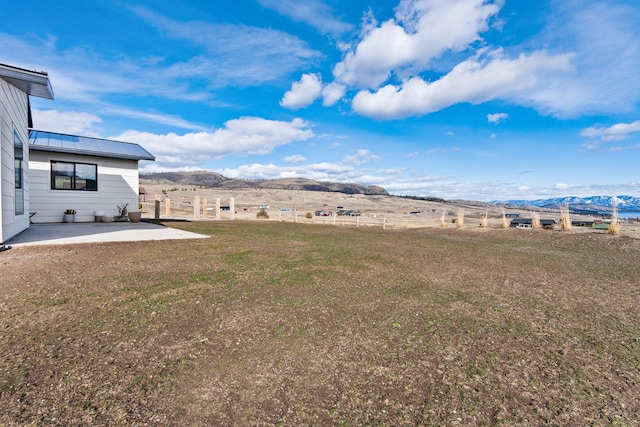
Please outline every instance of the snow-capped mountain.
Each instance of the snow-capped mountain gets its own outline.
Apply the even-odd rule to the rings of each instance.
[[[596,210],[600,209],[609,210],[617,205],[619,211],[640,211],[640,198],[626,195],[620,196],[605,196],[577,197],[571,196],[569,197],[533,200],[515,200],[495,201],[489,202],[493,204],[501,204],[515,206],[532,206],[546,208],[552,208],[556,209],[562,206],[568,205],[572,209],[591,209]]]

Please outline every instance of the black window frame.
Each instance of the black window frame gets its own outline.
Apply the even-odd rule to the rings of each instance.
[[[75,162],[55,160],[50,160],[51,168],[51,189],[59,191],[98,191],[98,165],[93,163]],[[91,180],[87,180],[78,176],[78,166],[86,166],[93,167],[95,179]],[[69,186],[68,188],[57,186],[57,177],[69,177]],[[65,165],[70,169],[67,174],[63,174],[61,170],[54,167],[56,164]],[[84,180],[87,184],[92,181],[95,182],[95,186],[87,185],[78,189],[79,183]]]
[[[15,215],[24,215],[24,166],[25,168],[24,159],[24,145],[17,131],[14,128],[14,185],[15,189],[14,210]]]

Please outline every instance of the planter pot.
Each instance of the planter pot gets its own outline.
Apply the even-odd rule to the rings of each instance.
[[[139,222],[141,218],[141,212],[137,211],[139,212],[128,212],[128,215],[130,222],[135,223]]]
[[[97,210],[93,212],[95,213],[94,214],[95,222],[101,222],[101,218],[105,215],[105,212],[101,210]]]
[[[64,214],[63,217],[63,222],[67,223],[71,223],[75,222],[75,215],[73,214]]]

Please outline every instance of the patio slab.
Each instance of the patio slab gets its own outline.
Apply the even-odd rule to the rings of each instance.
[[[127,222],[112,222],[110,223],[67,223],[33,224],[28,229],[6,242],[7,246],[15,247],[35,245],[58,245],[84,243],[138,241],[188,239],[208,238],[208,236],[146,222],[131,223]]]

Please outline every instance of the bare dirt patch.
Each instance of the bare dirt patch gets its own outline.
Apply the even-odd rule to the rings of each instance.
[[[13,248],[0,254],[0,402],[0,423],[7,425],[553,425],[638,425],[640,382],[640,240],[596,234],[491,229],[480,232],[462,229],[383,230],[269,222],[219,222],[171,223],[191,231],[212,235],[212,239]]]

